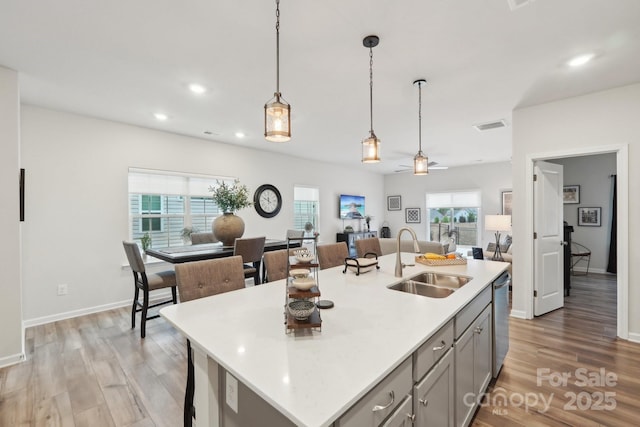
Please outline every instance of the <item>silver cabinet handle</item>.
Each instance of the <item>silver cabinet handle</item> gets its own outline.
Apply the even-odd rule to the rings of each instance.
[[[443,339],[441,342],[441,345],[436,347],[433,347],[433,351],[438,351],[444,349],[446,347],[446,343]]]
[[[382,405],[377,405],[373,407],[372,411],[375,412],[387,409],[393,404],[395,399],[394,392],[395,391],[391,391],[390,390],[389,395],[391,399],[390,401],[387,405],[381,406]]]
[[[415,414],[406,414],[408,418],[409,418],[412,423],[416,422],[415,421]]]
[[[428,404],[428,400],[424,399],[419,399],[419,404],[420,402],[423,406],[427,406]]]
[[[476,326],[475,332],[478,334],[482,333],[483,329],[483,328],[478,326],[477,328]]]

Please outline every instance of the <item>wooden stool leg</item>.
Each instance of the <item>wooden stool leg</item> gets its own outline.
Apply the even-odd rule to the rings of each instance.
[[[131,312],[132,320],[131,318],[132,329],[136,328],[135,327],[135,320],[136,315],[137,303],[139,296],[139,289],[136,285],[135,289],[133,302],[132,307],[132,314]]]
[[[143,303],[141,319],[141,338],[145,338],[146,334],[146,326],[147,314],[149,302],[149,291],[145,289],[144,291],[143,289]]]

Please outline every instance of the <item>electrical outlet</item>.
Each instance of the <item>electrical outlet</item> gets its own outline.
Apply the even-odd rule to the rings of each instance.
[[[238,413],[238,382],[236,378],[231,375],[227,371],[226,376],[226,402],[229,407],[236,413]]]
[[[59,284],[57,290],[57,295],[60,296],[67,295],[68,293],[68,285],[66,284]]]

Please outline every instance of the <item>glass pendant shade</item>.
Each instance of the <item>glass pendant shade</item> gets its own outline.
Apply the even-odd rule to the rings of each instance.
[[[371,133],[370,137],[362,141],[362,163],[376,163],[380,162],[380,140],[374,135],[376,134]]]
[[[273,99],[265,105],[265,133],[264,135],[267,141],[274,142],[286,142],[291,139],[290,112],[290,105],[280,97],[280,93],[275,93]]]
[[[428,175],[428,158],[424,155],[422,151],[419,151],[414,158],[414,175]]]

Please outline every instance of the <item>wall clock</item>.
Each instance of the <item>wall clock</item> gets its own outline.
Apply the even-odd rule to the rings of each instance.
[[[272,218],[278,214],[282,206],[282,198],[278,189],[274,186],[270,184],[264,184],[257,189],[254,195],[254,207],[259,215],[266,218]]]

